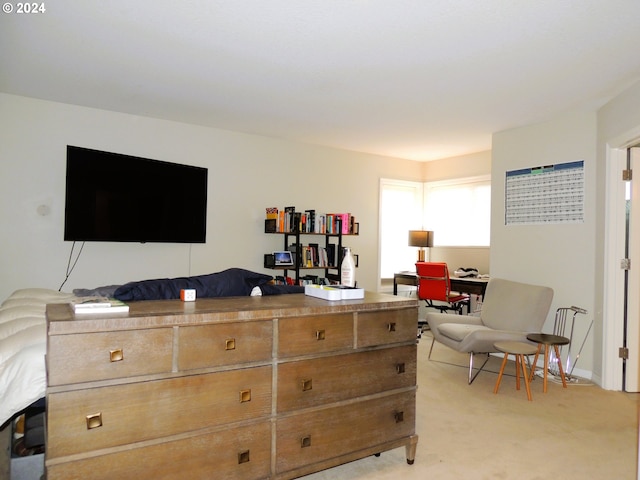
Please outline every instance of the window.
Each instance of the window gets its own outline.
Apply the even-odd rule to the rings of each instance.
[[[392,278],[395,272],[405,270],[415,271],[415,263],[417,256],[415,248],[408,246],[408,230],[422,229],[423,195],[423,183],[385,179],[381,179],[380,186],[380,230],[379,234],[380,242],[380,278]]]
[[[490,224],[491,194],[490,175],[446,181],[432,182],[425,183],[424,229],[434,231],[434,246],[490,246]]]
[[[384,179],[380,183],[380,278],[385,279],[392,278],[395,272],[406,270],[414,271],[417,257],[416,247],[408,247],[408,230],[434,230],[434,246],[490,246],[490,220],[491,198],[490,175],[484,176],[426,183]]]

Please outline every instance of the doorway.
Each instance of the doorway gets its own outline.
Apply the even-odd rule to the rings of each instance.
[[[633,174],[627,184],[625,200],[627,209],[626,248],[627,254],[626,258],[633,259],[635,264],[630,264],[633,268],[626,269],[625,296],[626,314],[623,320],[623,346],[626,358],[623,362],[623,369],[622,390],[628,392],[640,392],[640,386],[640,269],[640,179],[633,180]],[[636,176],[640,173],[640,147],[635,146],[627,149],[627,167],[632,173],[635,168]]]
[[[637,140],[619,148],[610,148],[608,153],[606,206],[607,220],[605,243],[605,295],[603,313],[603,372],[602,385],[606,389],[640,393],[640,148]],[[623,171],[633,170],[635,166],[635,182],[632,174],[628,180],[623,180]],[[625,259],[629,259],[629,263],[625,265]]]

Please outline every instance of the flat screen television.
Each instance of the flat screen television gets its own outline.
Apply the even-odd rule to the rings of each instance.
[[[67,145],[64,240],[71,241],[198,243],[204,243],[206,238],[207,191],[208,169]]]

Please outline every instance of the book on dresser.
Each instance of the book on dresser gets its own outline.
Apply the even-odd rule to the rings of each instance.
[[[114,298],[102,297],[86,297],[70,302],[75,314],[90,314],[113,313],[125,313],[129,311],[129,306],[125,303]]]

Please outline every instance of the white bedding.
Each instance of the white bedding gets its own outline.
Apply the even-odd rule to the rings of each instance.
[[[37,400],[45,396],[46,388],[46,370],[45,365],[46,343],[46,330],[45,309],[47,303],[65,303],[74,298],[74,294],[58,292],[54,290],[34,288],[30,289],[17,290],[0,305],[0,425]]]

